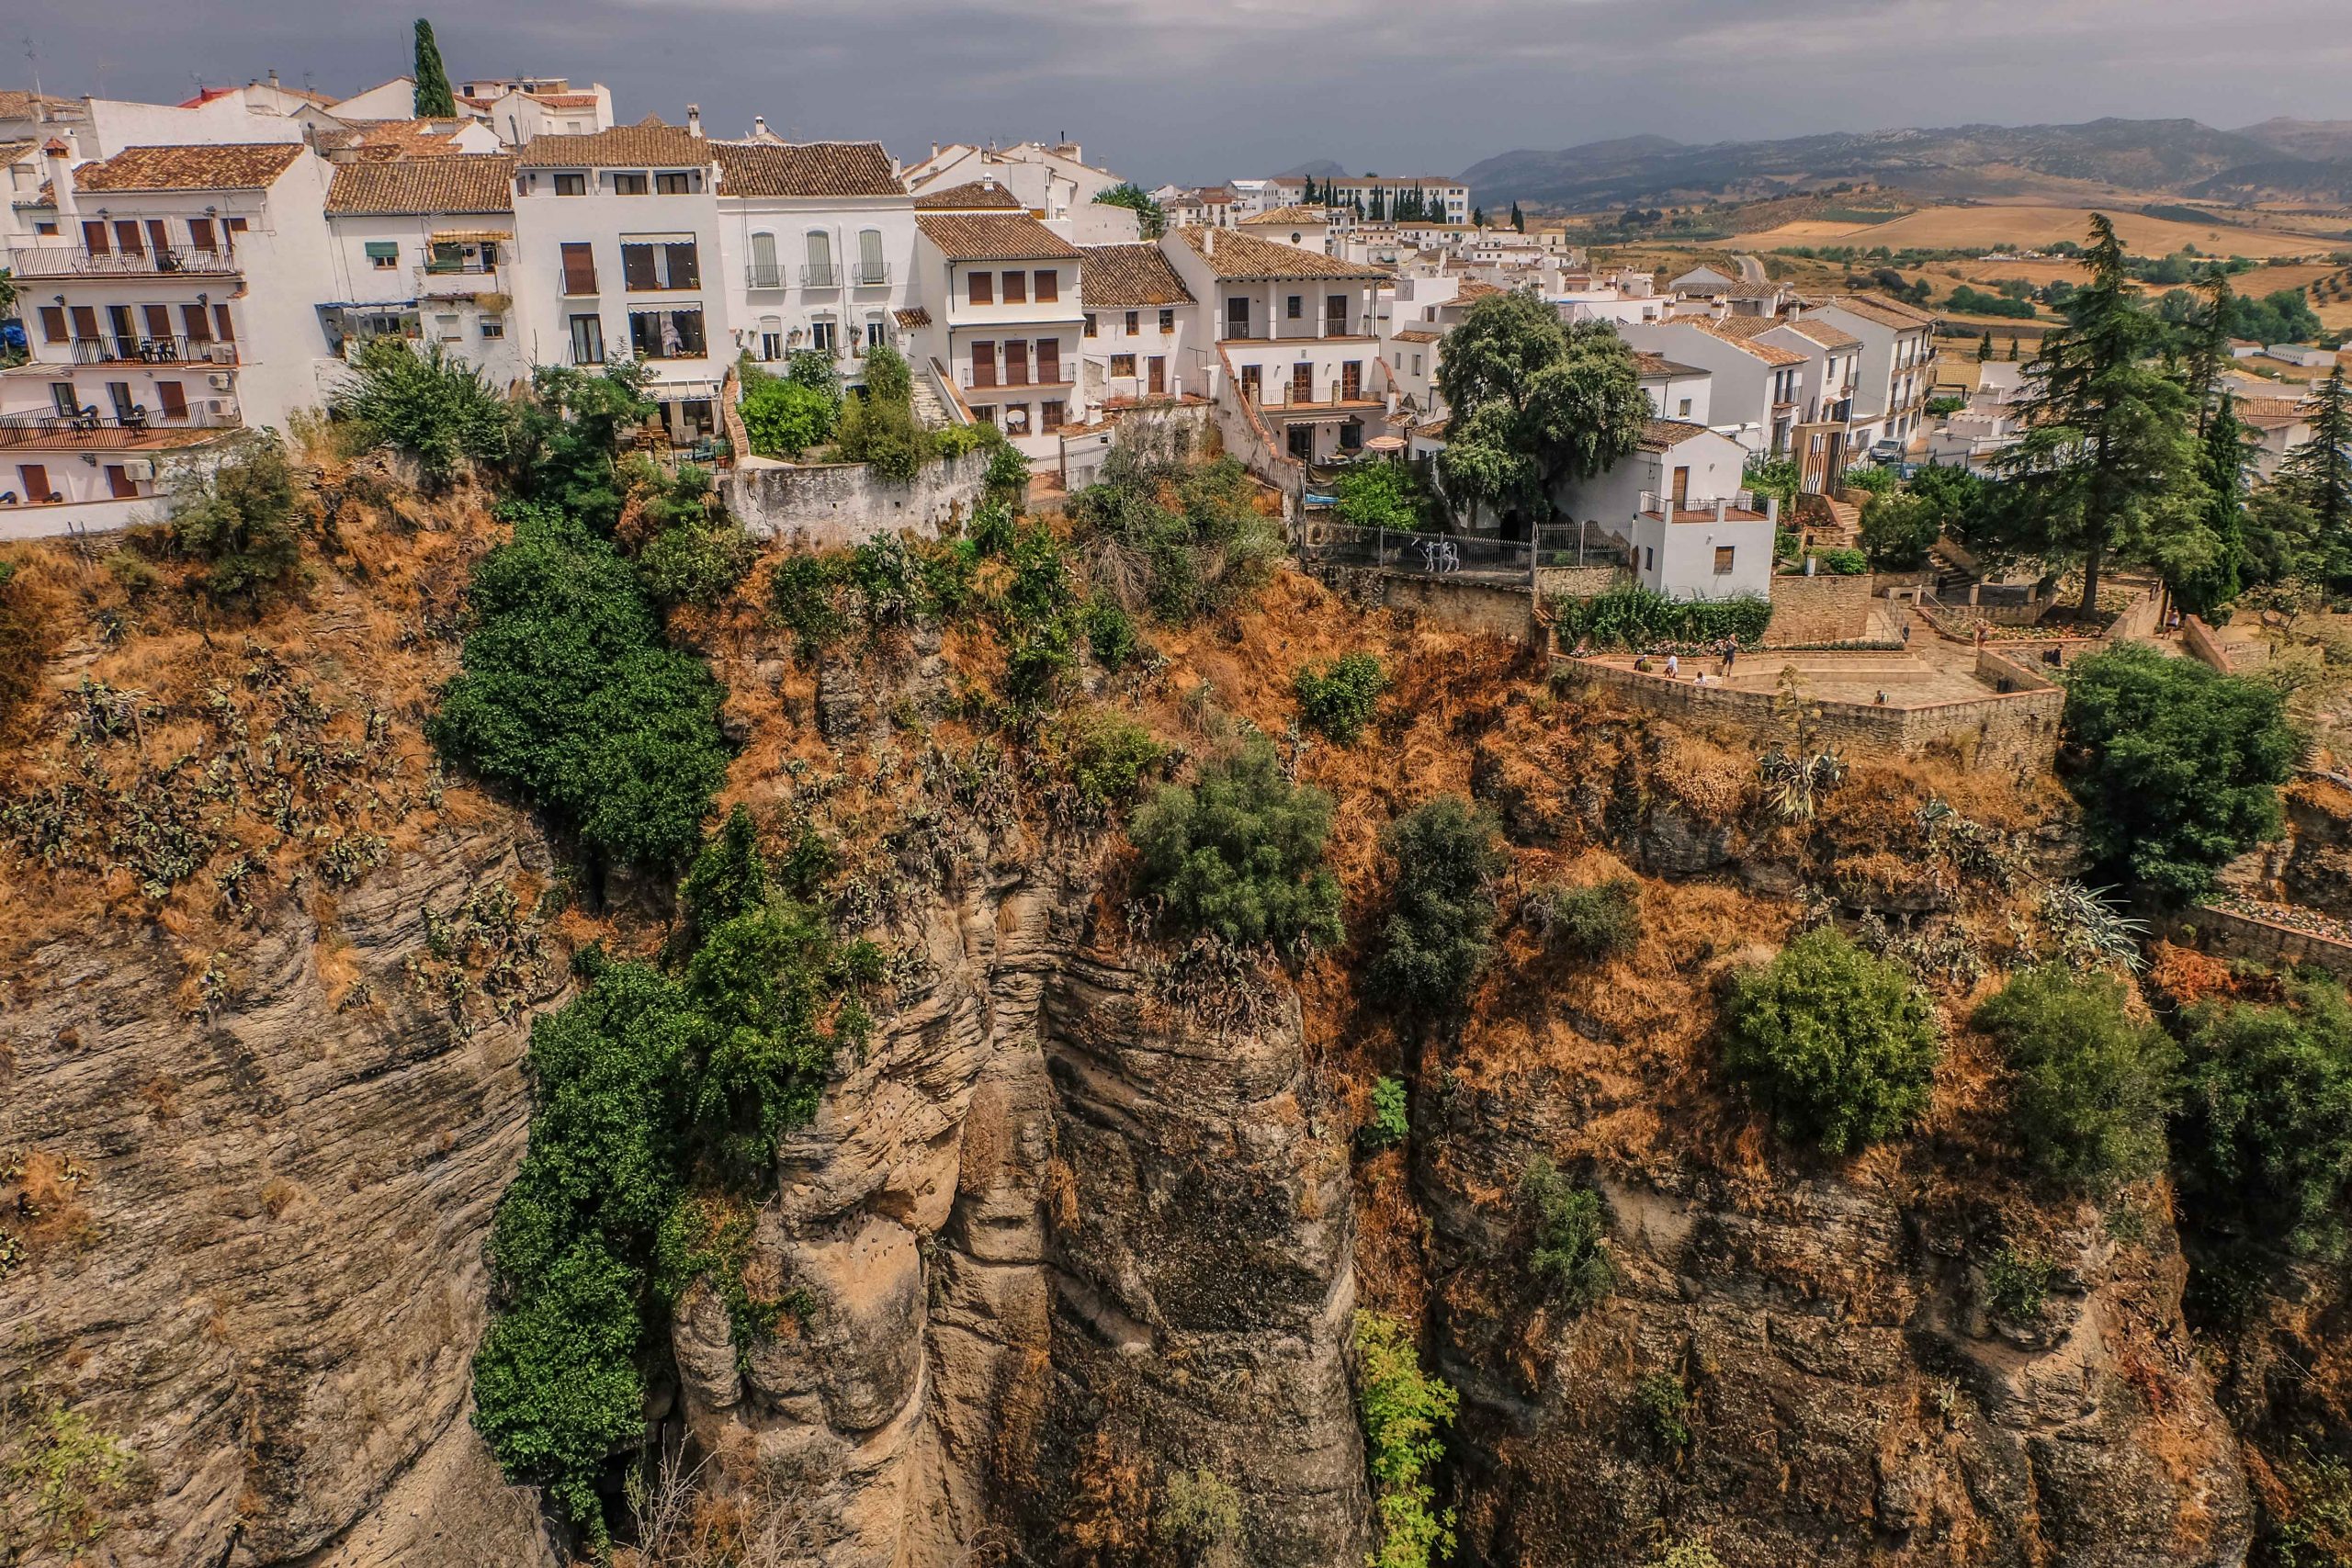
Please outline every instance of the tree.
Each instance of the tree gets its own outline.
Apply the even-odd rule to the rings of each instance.
[[[1525,220],[1519,203],[1514,199],[1510,208],[1510,222],[1514,231],[1524,232]]]
[[[2289,454],[2280,468],[2279,480],[2312,513],[2316,526],[2318,548],[2330,582],[2340,587],[2352,582],[2352,401],[2348,401],[2340,366],[2314,390],[2310,438]]]
[[[1492,885],[1508,866],[1496,818],[1458,795],[1443,794],[1394,821],[1382,834],[1382,848],[1396,869],[1390,908],[1384,929],[1382,945],[1366,976],[1373,990],[1403,1010],[1435,1016],[1452,1016],[1464,1008],[1477,977],[1492,956],[1497,902]]]
[[[1888,570],[1907,570],[1921,565],[1942,532],[1943,519],[1934,501],[1928,497],[1892,492],[1871,495],[1863,506],[1859,532],[1860,545],[1872,566]]]
[[[2281,1006],[2203,1002],[2188,1014],[2185,1100],[2175,1138],[2185,1191],[2193,1205],[2234,1229],[2307,1257],[2339,1258],[2345,1249],[2346,1201],[2352,1198],[2352,1013],[2340,985],[2331,979],[2289,981]]]
[[[1474,227],[1482,230],[1486,227],[1486,220],[1482,207],[1473,207],[1472,220]]]
[[[514,408],[492,389],[481,369],[435,343],[420,355],[398,335],[385,334],[365,343],[352,358],[350,371],[330,396],[330,410],[375,443],[412,454],[429,481],[447,481],[465,461],[499,462],[509,457],[514,446]]]
[[[1445,1458],[1442,1428],[1453,1423],[1459,1406],[1459,1393],[1442,1378],[1422,1372],[1404,1325],[1394,1318],[1360,1309],[1352,1320],[1358,1371],[1356,1395],[1378,1525],[1378,1551],[1365,1558],[1367,1568],[1426,1568],[1449,1557],[1453,1547],[1454,1510],[1436,1508],[1436,1490],[1427,1473]]]
[[[1166,217],[1162,206],[1146,191],[1132,182],[1125,182],[1099,192],[1093,198],[1094,203],[1126,208],[1136,212],[1142,236],[1147,239],[1158,239],[1166,231]]]
[[[1385,221],[1387,213],[1385,187],[1375,187],[1373,194],[1369,216],[1370,221],[1377,223]]]
[[[1439,392],[1452,412],[1449,443],[1437,466],[1450,502],[1486,507],[1500,514],[1508,528],[1551,515],[1553,485],[1597,475],[1634,450],[1652,412],[1631,351],[1608,322],[1562,324],[1555,312],[1532,293],[1517,291],[1480,299],[1450,335],[1438,370]]]
[[[1893,1135],[1915,1122],[1928,1106],[1933,1070],[1940,1052],[1932,1010],[1925,996],[1902,970],[1863,953],[1838,931],[1825,927],[1796,937],[1769,964],[1735,973],[1724,1003],[1725,1066],[1746,1082],[1785,1136],[1810,1138],[1833,1154],[1844,1154]]]
[[[1376,657],[1361,651],[1347,654],[1328,665],[1302,665],[1295,674],[1294,686],[1304,723],[1342,746],[1352,745],[1375,711],[1378,700],[1391,683]]]
[[[1422,526],[1429,501],[1416,468],[1399,457],[1386,460],[1360,463],[1344,470],[1334,482],[1333,520],[1351,526],[1415,529]]]
[[[2000,1040],[2012,1069],[2011,1114],[2031,1163],[2044,1174],[2068,1186],[2094,1190],[2146,1177],[2163,1166],[2165,1151],[2165,1124],[2177,1051],[2160,1025],[2128,1016],[2126,988],[2108,974],[2078,976],[2052,964],[2020,972],[1974,1013],[1973,1025]]]
[[[2233,398],[2223,392],[2205,426],[2200,446],[2200,477],[2205,491],[2204,526],[2216,544],[2210,564],[2185,573],[2174,585],[2176,594],[2189,613],[2206,615],[2236,598],[2242,587],[2241,572],[2246,551],[2245,473],[2251,457],[2243,429],[2235,417]]]
[[[419,18],[414,23],[413,107],[415,117],[426,118],[451,118],[457,115],[455,97],[429,20]]]
[[[2171,658],[2143,645],[2127,644],[2080,661],[2068,671],[2063,729],[2077,754],[2067,783],[2085,810],[2084,840],[2087,859],[2102,876],[2131,881],[2173,902],[2203,897],[2220,865],[2280,831],[2278,791],[2301,753],[2301,740],[2286,716],[2283,694],[2264,682],[2222,674],[2193,660]]]
[[[830,439],[836,428],[840,408],[820,392],[797,381],[771,378],[745,396],[738,408],[753,454],[763,457],[797,458],[804,450]]]
[[[2210,281],[2206,309],[2199,315],[2189,346],[2186,378],[2197,418],[2197,434],[2204,437],[2210,420],[2211,409],[2222,367],[2229,362],[2232,316],[2237,302],[2224,274],[2216,274]]]
[[[1145,885],[1161,897],[1168,916],[1180,930],[1210,931],[1230,943],[1329,944],[1342,939],[1338,883],[1324,860],[1332,807],[1329,795],[1285,780],[1271,743],[1259,739],[1234,755],[1205,763],[1191,786],[1165,785],[1136,813],[1130,834],[1141,856]]]
[[[2211,541],[2199,525],[2202,500],[2189,395],[2178,381],[2141,363],[2159,330],[2129,288],[2121,245],[2106,216],[2094,214],[2085,264],[2092,279],[2070,301],[2068,325],[2050,331],[2027,374],[2027,392],[2018,411],[2024,434],[1998,461],[2011,491],[2007,514],[2041,554],[2080,557],[2086,579],[2078,615],[2095,616],[2101,570],[2110,553],[2153,560],[2177,570],[2211,552]]]
[[[1992,335],[1988,328],[1983,334],[1979,344],[1976,357],[1979,363],[1989,362],[1994,356],[1994,346]]]
[[[264,432],[243,435],[209,474],[192,468],[175,485],[166,536],[175,548],[207,563],[203,589],[216,603],[253,604],[292,580],[300,570],[300,496],[284,446],[273,434]]]

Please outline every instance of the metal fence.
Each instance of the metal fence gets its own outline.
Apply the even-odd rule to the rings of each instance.
[[[1487,536],[1365,527],[1314,520],[1305,526],[1300,553],[1317,564],[1365,566],[1438,576],[1464,575],[1532,581],[1537,569],[1621,565],[1624,559],[1623,541],[1589,525],[1548,525],[1539,529],[1535,539],[1516,540]]]

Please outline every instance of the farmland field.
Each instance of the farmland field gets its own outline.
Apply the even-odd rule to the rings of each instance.
[[[1736,247],[1827,243],[1894,249],[1976,249],[2005,243],[2041,249],[2063,240],[2083,241],[2091,209],[2025,205],[1926,208],[1883,224],[1860,227],[1812,220],[1790,223],[1727,242]],[[2220,224],[2188,223],[2122,211],[2111,214],[2127,246],[2137,254],[2160,255],[2191,245],[2211,254],[2258,257],[2322,253],[2335,247],[2314,237]]]

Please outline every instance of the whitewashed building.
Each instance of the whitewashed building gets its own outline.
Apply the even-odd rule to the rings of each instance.
[[[507,154],[439,156],[344,164],[335,169],[323,208],[331,238],[329,288],[316,303],[328,351],[344,354],[371,338],[390,334],[413,344],[431,344],[476,364],[503,388],[527,378],[529,366],[514,325],[515,292],[524,281],[514,238],[514,159]]]
[[[1084,314],[1080,286],[1081,252],[1027,213],[923,212],[917,215],[917,293],[928,320],[913,334],[917,352],[943,367],[950,384],[976,418],[994,423],[1031,459],[1058,460],[1061,427],[1086,423],[1090,413],[1080,367]]]
[[[1190,340],[1198,328],[1194,299],[1156,242],[1081,247],[1080,290],[1083,313],[1081,339],[1086,390],[1090,405],[1116,409],[1159,398],[1180,398],[1187,389],[1183,367]]]
[[[752,141],[711,145],[720,174],[718,202],[729,355],[747,352],[759,362],[776,362],[801,349],[816,349],[833,355],[845,380],[860,380],[864,355],[873,345],[899,344],[898,314],[914,303],[917,206],[879,142],[788,143]]]

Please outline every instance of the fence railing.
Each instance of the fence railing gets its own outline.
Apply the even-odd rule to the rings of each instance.
[[[197,363],[232,365],[235,364],[235,345],[209,339],[193,339],[177,335],[107,335],[75,339],[72,344],[74,364],[96,365],[120,363],[175,364]]]
[[[1611,535],[1570,525],[1546,525],[1538,529],[1534,539],[1511,540],[1496,536],[1361,526],[1314,520],[1304,526],[1300,552],[1312,562],[1370,567],[1442,576],[1466,574],[1484,578],[1506,577],[1532,584],[1537,570],[1623,565],[1624,547]]]
[[[1669,502],[1675,513],[1711,513],[1720,514],[1726,510],[1758,511],[1753,491],[1742,490],[1722,497],[1686,496],[1671,497],[1650,491],[1640,492],[1639,510],[1644,513],[1665,516]]]
[[[8,265],[18,278],[85,276],[137,276],[172,274],[227,275],[240,270],[232,256],[225,252],[174,247],[138,251],[93,252],[79,245],[40,245],[11,248]]]

